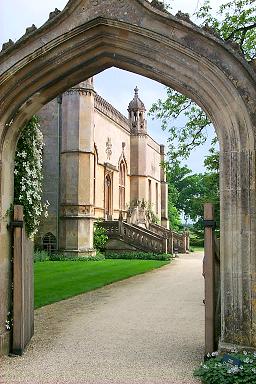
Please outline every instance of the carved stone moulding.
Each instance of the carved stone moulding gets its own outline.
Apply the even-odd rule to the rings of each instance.
[[[84,217],[93,216],[94,214],[94,206],[90,205],[66,205],[61,207],[61,216],[64,217],[70,218],[75,217]]]

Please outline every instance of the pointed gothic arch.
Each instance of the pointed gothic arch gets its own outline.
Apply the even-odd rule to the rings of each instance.
[[[10,276],[9,271],[10,248],[9,237],[3,216],[11,204],[13,191],[12,177],[15,147],[19,132],[24,123],[45,104],[64,91],[83,80],[113,66],[143,75],[171,87],[193,99],[208,115],[215,127],[220,144],[221,154],[220,184],[221,188],[221,261],[222,307],[222,342],[256,347],[256,291],[256,191],[255,146],[256,118],[255,111],[256,89],[256,77],[254,69],[237,51],[217,37],[190,22],[155,9],[145,0],[104,0],[100,1],[70,0],[62,13],[51,14],[49,19],[39,30],[31,30],[14,45],[6,45],[0,55],[0,180],[1,218],[0,239],[2,260],[0,282],[1,298],[7,303]],[[0,324],[6,320],[7,304],[0,315]]]
[[[124,159],[122,159],[119,164],[119,208],[120,212],[125,211],[126,193],[126,185],[127,169],[127,165]]]

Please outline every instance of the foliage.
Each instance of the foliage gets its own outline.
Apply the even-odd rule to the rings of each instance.
[[[179,157],[187,159],[193,149],[205,143],[207,139],[207,128],[211,123],[208,117],[202,109],[196,104],[185,96],[172,89],[166,88],[167,95],[165,100],[159,100],[151,106],[150,113],[152,117],[161,120],[162,129],[168,129],[169,133],[169,155],[170,161]],[[238,0],[230,1],[220,6],[217,17],[212,16],[212,8],[209,0],[205,0],[204,4],[198,10],[195,15],[200,26],[206,26],[216,34],[225,40],[235,42],[244,55],[247,60],[253,60],[256,56],[256,47],[255,43],[256,39],[256,13],[255,0]],[[185,125],[178,127],[176,123],[169,128],[169,123],[174,121],[183,114],[187,117]],[[212,142],[216,144],[216,137]]]
[[[7,331],[11,331],[13,328],[13,316],[12,312],[8,312],[7,314],[7,318],[5,322],[5,327]]]
[[[50,259],[50,255],[47,251],[35,250],[34,253],[34,262],[40,262],[49,261]]]
[[[161,126],[163,130],[168,129],[169,136],[168,141],[168,153],[169,161],[174,161],[180,157],[186,159],[190,156],[192,150],[206,142],[208,136],[206,129],[211,123],[207,116],[201,108],[185,96],[170,88],[166,88],[167,95],[165,100],[159,100],[155,103],[152,106],[149,113],[153,119],[157,119],[161,120]],[[176,125],[176,120],[180,115],[185,115],[186,121],[185,125],[180,127]],[[175,122],[175,125],[169,126],[170,122]]]
[[[94,248],[102,252],[105,248],[105,246],[108,240],[107,232],[105,228],[104,228],[100,225],[100,221],[96,221],[98,222],[94,223],[94,239],[93,237]]]
[[[89,261],[97,261],[104,260],[105,258],[105,256],[101,253],[98,251],[97,251],[95,256],[75,257],[72,253],[70,254],[55,253],[51,254],[49,260],[52,261],[80,261],[84,262]]]
[[[256,48],[255,44],[256,38],[256,13],[255,0],[238,0],[230,1],[221,5],[218,12],[218,17],[212,16],[212,8],[209,0],[206,0],[196,13],[196,16],[199,21],[201,26],[206,25],[212,28],[223,40],[228,41],[232,40],[232,41],[236,42],[248,61],[256,58]]]
[[[172,191],[171,188],[169,188],[168,193],[168,216],[170,228],[175,231],[180,231],[182,228],[182,223],[180,214],[178,210],[175,206],[170,196]]]
[[[234,384],[251,383],[255,383],[256,373],[256,352],[250,353],[245,351],[242,353],[230,353],[230,356],[241,361],[240,367],[236,365],[234,367],[230,364],[223,361],[223,355],[218,355],[217,351],[213,353],[211,358],[204,363],[201,364],[200,368],[196,369],[193,375],[201,379],[203,383],[208,384]]]
[[[192,236],[190,238],[190,246],[198,248],[204,247],[204,239],[202,238],[200,238]]]
[[[46,261],[42,263],[35,263],[34,267],[35,273],[35,307],[37,308],[81,294],[127,278],[153,270],[167,264],[167,261],[149,260],[102,260],[93,262],[69,261]]]
[[[156,260],[169,261],[172,257],[172,255],[168,254],[160,254],[148,252],[114,252],[116,253],[110,252],[105,255],[106,260],[107,259],[125,259],[130,260],[134,259],[141,260]]]
[[[131,202],[129,207],[127,208],[130,213],[131,213],[134,208],[139,207],[144,208],[145,210],[145,214],[148,221],[155,224],[159,224],[159,220],[158,216],[154,213],[153,209],[152,204],[148,202],[143,199],[142,201],[138,200],[135,200]]]
[[[217,227],[219,227],[220,216],[219,199],[219,154],[216,150],[212,149],[210,155],[206,157],[205,161],[206,173],[193,174],[191,170],[186,165],[182,165],[178,159],[166,164],[167,179],[169,191],[169,206],[175,207],[179,215],[183,214],[186,219],[196,222],[196,224],[192,227],[199,232],[197,234],[202,236],[203,224],[203,207],[204,203],[209,202],[213,203],[215,207],[216,219]],[[173,218],[171,217],[172,211],[169,212],[171,227],[172,225]],[[175,216],[173,220],[177,220]]]
[[[42,202],[42,184],[43,180],[42,165],[43,137],[40,131],[39,119],[35,116],[33,116],[23,129],[17,144],[15,159],[14,180],[14,204],[18,204],[23,205],[24,213],[24,218],[26,230],[29,237],[33,237],[37,233],[40,222],[40,218],[44,212],[47,217],[47,212],[46,210],[49,204],[47,201],[44,205]]]
[[[105,259],[104,255],[99,252],[96,253],[96,256],[80,257],[76,257],[71,253],[72,254],[53,253],[49,253],[45,251],[42,251],[38,250],[34,252],[34,262],[56,261],[98,261],[103,260]]]

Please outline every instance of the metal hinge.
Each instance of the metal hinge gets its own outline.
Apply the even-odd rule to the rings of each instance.
[[[19,228],[23,228],[24,226],[24,221],[14,221],[10,222],[7,226],[8,229]]]
[[[204,220],[204,227],[206,228],[210,228],[214,229],[216,228],[216,224],[215,220]]]

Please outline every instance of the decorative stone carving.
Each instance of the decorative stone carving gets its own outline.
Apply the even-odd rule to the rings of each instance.
[[[179,19],[193,24],[193,23],[190,19],[190,17],[188,13],[184,13],[180,11],[178,11],[178,12],[175,16]]]
[[[235,42],[237,41],[231,40],[226,40],[226,43],[231,47],[242,56],[244,56],[244,55],[239,44],[240,43]]]
[[[7,42],[2,45],[2,50],[0,51],[4,51],[8,49],[14,45],[14,43],[10,38],[8,42]]]
[[[216,30],[212,27],[207,24],[206,23],[203,27],[202,25],[202,29],[207,32],[219,38],[220,38],[220,36]]]
[[[61,11],[59,9],[55,8],[55,10],[51,12],[50,12],[48,21],[49,20],[50,20],[57,16],[60,12],[61,14]]]
[[[157,9],[164,12],[167,12],[165,8],[165,6],[163,2],[156,0],[152,0],[151,3],[152,6]]]
[[[94,214],[94,207],[89,205],[66,205],[61,208],[61,216],[66,217],[77,217],[82,216],[80,217],[86,216],[90,216]]]
[[[35,31],[36,29],[37,31],[37,28],[33,23],[31,27],[27,27],[26,30],[25,35],[27,35]]]
[[[111,159],[112,151],[112,145],[111,138],[108,137],[106,144],[106,149],[107,159],[109,160]]]
[[[106,2],[106,0],[90,0],[91,5],[95,6],[102,5],[102,3]],[[118,6],[123,7],[125,4],[125,0],[119,0],[119,2]]]

